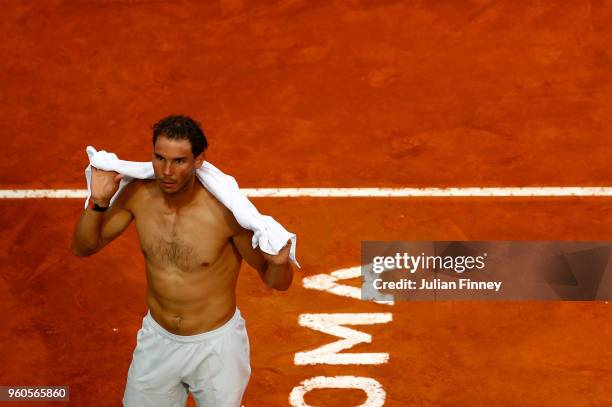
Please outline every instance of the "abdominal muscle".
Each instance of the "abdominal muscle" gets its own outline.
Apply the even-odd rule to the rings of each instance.
[[[147,259],[147,304],[153,318],[164,328],[173,334],[182,335],[194,335],[212,330],[221,326],[234,315],[236,307],[235,290],[240,264],[240,258],[234,246],[229,241],[219,257],[213,264],[202,266],[197,266],[188,270],[181,269],[172,265],[159,265]]]

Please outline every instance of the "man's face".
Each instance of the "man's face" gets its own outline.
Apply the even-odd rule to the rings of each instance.
[[[196,169],[200,167],[204,160],[204,153],[194,158],[192,153],[190,141],[186,140],[174,140],[161,135],[157,139],[155,144],[152,162],[156,179],[160,188],[164,193],[173,194],[179,192],[185,187],[193,175]]]

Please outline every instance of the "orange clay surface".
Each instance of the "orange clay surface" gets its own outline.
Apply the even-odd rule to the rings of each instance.
[[[548,186],[609,186],[612,173],[612,86],[612,7],[602,2],[420,1],[111,1],[40,1],[3,1],[0,23],[0,84],[1,188],[84,188],[85,145],[112,151],[129,160],[150,160],[150,126],[167,113],[188,113],[202,123],[211,145],[207,159],[235,177],[242,187]],[[292,388],[312,376],[354,375],[374,378],[384,386],[388,406],[612,406],[612,306],[602,302],[405,302],[389,307],[302,288],[302,277],[359,265],[361,240],[611,239],[611,198],[567,199],[253,199],[261,212],[272,215],[298,236],[298,256],[302,265],[289,292],[267,291],[252,269],[242,268],[237,297],[250,334],[253,374],[243,402],[247,406],[285,406]],[[70,255],[71,232],[83,206],[82,200],[0,200],[0,385],[68,385],[74,406],[119,406],[142,315],[146,312],[144,266],[133,227],[99,254],[83,259]],[[356,328],[371,334],[374,342],[354,347],[355,352],[389,352],[389,363],[375,366],[295,366],[294,354],[335,340],[330,336],[297,325],[300,313],[392,312],[393,322]],[[318,406],[354,406],[366,399],[360,391],[318,390],[307,394],[307,403]]]

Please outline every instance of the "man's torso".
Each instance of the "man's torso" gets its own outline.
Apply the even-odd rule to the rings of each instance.
[[[159,188],[154,180],[135,180],[129,186],[134,191],[126,206],[132,212],[146,264],[147,286],[147,304],[154,319],[167,330],[178,335],[192,335],[214,329],[229,320],[235,311],[235,289],[241,258],[230,238],[241,229],[230,212],[196,180],[197,192],[193,201],[178,210],[167,205]]]

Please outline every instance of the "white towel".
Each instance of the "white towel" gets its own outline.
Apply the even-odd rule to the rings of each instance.
[[[254,232],[252,243],[253,248],[259,246],[262,251],[275,256],[289,239],[291,241],[290,260],[299,267],[296,257],[296,235],[287,231],[281,224],[271,217],[260,214],[253,204],[240,191],[237,183],[233,177],[225,174],[210,163],[205,161],[201,167],[196,170],[196,176],[206,189],[210,192],[224,205],[232,212],[240,226]],[[115,171],[123,175],[117,193],[111,198],[111,204],[118,195],[119,191],[134,179],[151,179],[155,178],[152,162],[137,162],[121,160],[115,154],[104,151],[97,151],[90,145],[86,149],[90,163],[85,170],[88,191],[85,205],[87,209],[91,195],[91,167],[106,171]]]

